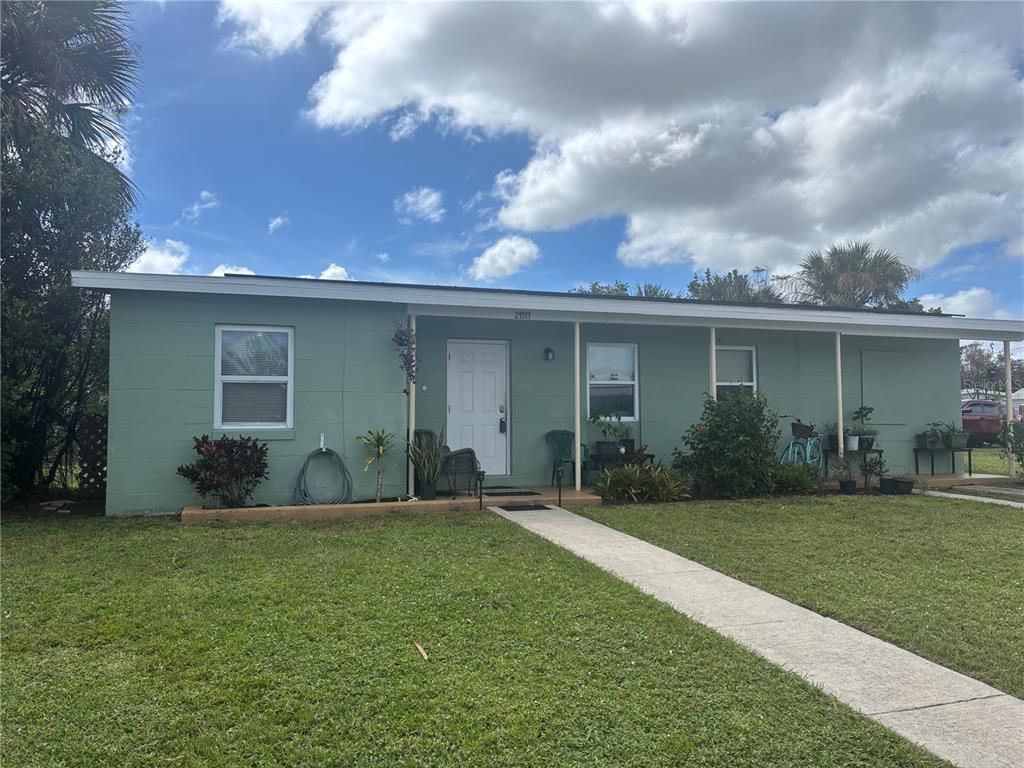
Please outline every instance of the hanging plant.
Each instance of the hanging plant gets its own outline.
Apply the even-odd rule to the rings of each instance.
[[[399,355],[400,366],[403,370],[410,384],[415,384],[417,363],[416,356],[416,334],[414,330],[396,321],[395,325],[396,329],[392,339]]]

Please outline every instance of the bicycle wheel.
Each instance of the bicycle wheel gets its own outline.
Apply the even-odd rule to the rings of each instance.
[[[803,444],[797,439],[793,439],[779,457],[780,463],[790,463],[799,464],[804,463],[805,457],[805,452]]]
[[[812,466],[819,471],[823,468],[823,455],[821,437],[813,437],[808,441],[806,453],[806,463]]]

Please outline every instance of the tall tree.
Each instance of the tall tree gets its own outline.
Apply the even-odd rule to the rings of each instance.
[[[9,3],[3,7],[1,76],[3,85],[2,166],[0,177],[0,366],[3,432],[0,441],[4,493],[14,485],[24,491],[53,478],[57,464],[71,446],[83,411],[105,405],[107,307],[104,297],[71,289],[71,269],[121,270],[139,256],[146,246],[138,226],[133,222],[130,186],[116,167],[117,151],[102,149],[106,141],[120,136],[115,121],[126,105],[137,64],[125,33],[123,9],[109,2],[53,3]]]
[[[43,130],[65,139],[74,152],[83,153],[119,144],[123,137],[119,119],[128,111],[137,81],[138,60],[136,48],[128,37],[127,13],[119,3],[106,0],[84,2],[47,2],[28,0],[4,4],[0,33],[2,48],[0,55],[0,104],[5,121],[3,151],[24,152],[33,141],[34,134]],[[134,192],[130,180],[117,171],[121,194],[130,198]]]
[[[703,275],[695,274],[687,289],[687,298],[709,301],[734,302],[751,302],[774,303],[781,302],[782,298],[774,283],[767,278],[767,270],[757,267],[751,275],[741,274],[736,268],[725,274],[714,274],[707,268]]]
[[[586,286],[569,289],[569,293],[643,297],[652,298],[677,298],[676,293],[658,283],[638,283],[631,287],[628,282],[618,281],[607,283],[595,281]]]
[[[865,241],[855,241],[847,243],[830,245],[824,252],[812,250],[802,261],[799,272],[781,280],[788,298],[794,302],[842,307],[922,310],[920,303],[903,297],[904,290],[920,275],[918,270],[906,264],[891,250],[877,248]]]

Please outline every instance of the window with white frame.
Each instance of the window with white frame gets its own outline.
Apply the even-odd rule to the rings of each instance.
[[[223,325],[216,328],[215,397],[215,428],[249,427],[260,428],[290,428],[292,424],[293,392],[293,329],[280,327]]]
[[[637,344],[612,344],[596,343],[587,345],[588,399],[588,416],[618,416],[624,421],[637,420],[638,414]]]
[[[747,389],[752,394],[757,391],[757,376],[756,349],[752,347],[718,346],[716,350],[716,396],[720,398],[740,389]]]

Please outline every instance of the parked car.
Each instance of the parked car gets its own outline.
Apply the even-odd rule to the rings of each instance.
[[[963,429],[970,433],[970,446],[986,445],[995,442],[998,436],[1001,424],[1005,419],[1005,406],[992,400],[970,400],[962,402],[962,417]]]

